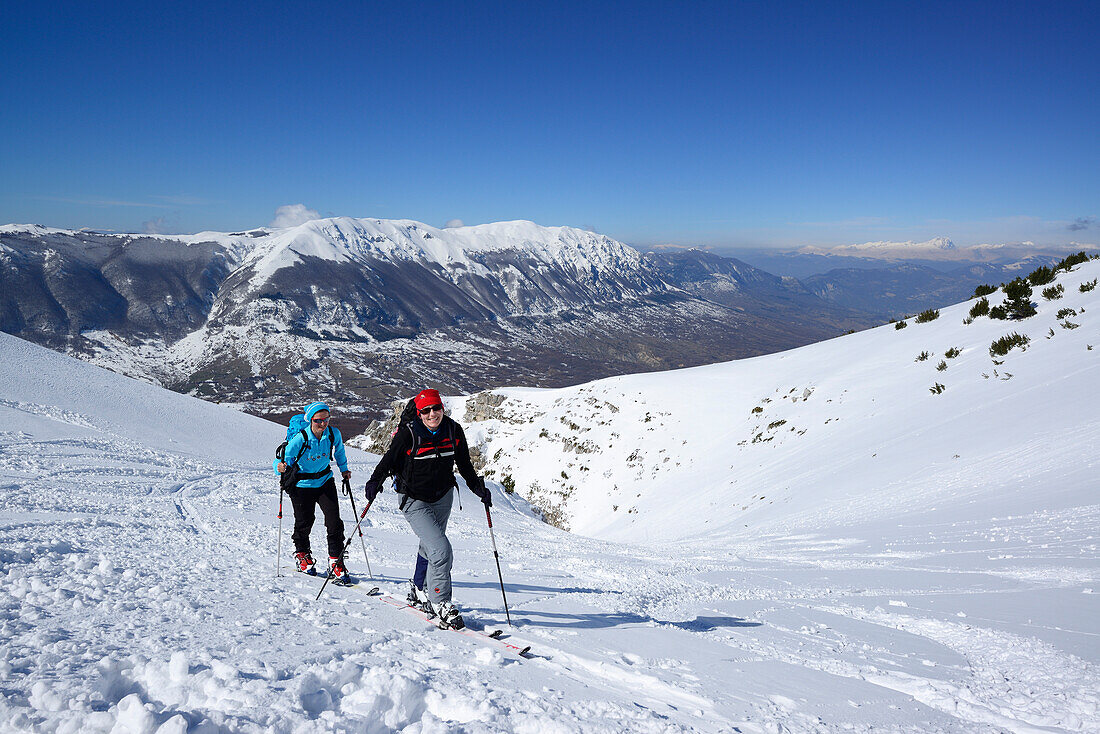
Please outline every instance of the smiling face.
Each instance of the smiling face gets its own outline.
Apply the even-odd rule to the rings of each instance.
[[[441,424],[444,413],[444,409],[442,405],[427,406],[419,411],[420,418],[424,425],[430,430],[435,431]]]
[[[311,420],[311,429],[316,438],[320,438],[328,424],[330,413],[326,410],[321,410],[314,414]]]

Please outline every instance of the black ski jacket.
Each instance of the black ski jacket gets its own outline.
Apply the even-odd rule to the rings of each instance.
[[[480,486],[481,481],[473,467],[463,429],[448,416],[444,416],[439,428],[434,434],[425,427],[419,418],[399,426],[387,450],[372,473],[369,481],[381,481],[391,474],[396,476],[397,490],[411,498],[427,502],[436,502],[456,485],[454,470],[456,466],[469,487]],[[414,441],[416,450],[413,456]]]

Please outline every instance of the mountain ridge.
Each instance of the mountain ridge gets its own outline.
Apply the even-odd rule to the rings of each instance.
[[[323,394],[363,415],[361,426],[381,413],[394,395],[417,391],[425,384],[465,391],[518,382],[550,386],[621,372],[672,367],[770,351],[820,339],[868,323],[868,318],[822,301],[744,267],[690,277],[674,263],[647,256],[603,235],[572,227],[546,227],[522,220],[442,230],[414,221],[338,217],[287,228],[167,237],[8,227],[2,231],[0,329],[186,393],[230,403],[278,418],[298,408],[302,394]],[[736,303],[727,293],[736,282]]]

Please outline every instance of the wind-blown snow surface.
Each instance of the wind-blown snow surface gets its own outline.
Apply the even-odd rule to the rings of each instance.
[[[540,471],[602,478],[575,482],[583,529],[633,545],[565,533],[540,523],[495,486],[494,521],[517,639],[533,645],[534,658],[518,661],[458,635],[437,631],[354,590],[330,589],[316,602],[317,580],[275,571],[277,493],[268,461],[283,430],[274,424],[139,383],[0,334],[0,509],[0,731],[520,731],[885,731],[1100,731],[1096,465],[1098,428],[1096,300],[1073,284],[1097,276],[1096,263],[1063,277],[1067,295],[1026,322],[960,322],[967,306],[944,309],[936,322],[865,332],[782,355],[680,372],[612,379],[569,390],[517,392],[548,436],[515,449]],[[449,529],[456,549],[456,600],[474,624],[505,626],[484,515],[466,490]],[[410,572],[415,543],[387,491],[364,522],[373,572],[389,590]],[[588,472],[572,466],[548,426],[577,420],[593,401],[616,402],[576,430],[618,428],[617,446],[599,442]],[[642,475],[618,510],[601,507],[605,471],[638,473]],[[1032,333],[1032,347],[993,366],[986,351],[990,340],[1012,330]],[[1078,308],[1080,329],[1064,329],[1048,318],[1051,306]],[[376,458],[349,451],[357,488]],[[964,349],[942,373],[934,367],[950,346]],[[349,559],[353,572],[366,570],[357,542]],[[282,548],[288,554],[290,503]]]

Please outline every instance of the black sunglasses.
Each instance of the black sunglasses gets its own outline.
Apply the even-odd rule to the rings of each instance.
[[[423,409],[419,410],[419,415],[426,415],[434,411],[444,412],[444,407],[441,405],[436,405],[432,406],[429,406]]]

